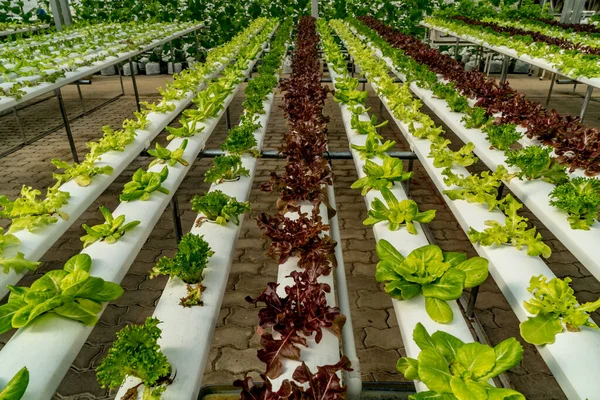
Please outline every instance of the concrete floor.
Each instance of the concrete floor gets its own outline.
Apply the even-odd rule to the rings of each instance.
[[[361,368],[364,381],[403,381],[395,367],[396,361],[404,352],[391,301],[373,277],[377,260],[372,229],[361,224],[367,213],[363,198],[349,186],[357,179],[353,161],[336,161],[333,165],[338,212],[352,308],[352,315]],[[244,296],[256,296],[268,282],[276,280],[278,266],[264,254],[267,244],[252,218],[246,218],[243,224],[204,379],[204,384],[229,384],[248,373],[255,378],[265,367],[257,358],[258,338],[256,331],[258,309],[244,301]],[[94,369],[105,356],[118,330],[129,324],[142,322],[151,315],[166,282],[165,276],[149,280],[147,274],[159,257],[173,254],[176,245],[172,227],[171,213],[167,209],[121,284],[127,290],[121,298],[109,305],[54,396],[55,399],[101,400],[114,398],[114,394],[96,384]],[[53,170],[49,161],[55,157],[70,160],[70,152],[63,129],[0,160],[0,193],[15,197],[23,184],[44,188],[50,185]],[[24,278],[20,284],[28,285],[46,271],[62,267],[66,260],[81,250],[82,223],[99,224],[98,205],[114,209],[118,203],[118,195],[135,170],[150,163],[147,157],[138,157],[94,203],[45,256],[39,271]],[[436,219],[429,225],[439,245],[446,251],[463,251],[475,256],[473,248],[424,170],[417,161],[411,194],[422,209],[438,209]],[[519,339],[518,321],[491,277],[481,287],[476,313],[493,345],[513,335]],[[566,399],[564,395],[534,347],[523,342],[526,351],[522,364],[508,373],[512,384],[530,400]],[[553,256],[546,261],[557,276],[573,276],[573,286],[580,301],[596,300],[600,293],[600,285],[544,227],[534,216],[527,213],[552,248]],[[72,126],[78,150],[83,155],[86,141],[100,137],[103,124],[119,125],[136,110],[130,80],[125,79],[126,95],[102,109],[74,122]],[[209,159],[195,162],[177,193],[180,205],[184,231],[189,231],[195,216],[190,207],[190,198],[207,190],[209,185],[203,182],[204,173],[212,163]],[[258,185],[268,179],[270,171],[283,167],[283,161],[260,160],[250,199],[254,215],[263,212],[274,213],[276,196],[258,191]],[[329,116],[329,145],[331,150],[347,150],[348,146],[338,106],[330,97],[323,112]],[[26,110],[31,123],[28,133],[61,121],[53,99]],[[276,149],[287,126],[280,107],[283,98],[278,93],[265,140],[265,149]],[[101,100],[120,92],[118,77],[97,77],[92,85],[84,88],[86,98]],[[562,112],[577,114],[582,100],[570,94],[571,86],[556,86],[551,106]],[[550,81],[511,75],[512,86],[536,99],[544,98]],[[138,77],[139,90],[144,100],[157,99],[156,87],[165,83],[166,76]],[[409,149],[393,122],[383,129],[383,137],[398,141],[397,149]],[[222,120],[208,142],[207,148],[217,148],[227,133]],[[600,104],[592,101],[588,113],[588,124],[600,126]],[[63,92],[71,111],[78,107],[76,89],[70,86]],[[233,123],[237,122],[244,96],[241,90],[231,105]],[[0,139],[10,130],[9,117],[0,118]],[[370,91],[369,104],[378,110],[376,95]],[[0,335],[0,347],[10,338],[10,334]],[[163,132],[157,139],[163,145],[167,136]],[[460,141],[449,132],[448,137],[457,145]],[[486,169],[481,165],[476,165],[474,171]]]

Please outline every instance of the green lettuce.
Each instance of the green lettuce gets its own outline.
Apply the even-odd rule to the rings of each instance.
[[[431,222],[435,218],[436,210],[430,210],[423,212],[419,211],[417,203],[412,200],[406,200],[398,201],[392,192],[387,188],[383,187],[380,191],[387,204],[387,206],[378,198],[374,199],[371,204],[371,208],[368,212],[368,218],[364,220],[363,225],[373,225],[380,222],[388,221],[388,228],[392,231],[398,230],[403,224],[406,225],[407,231],[415,236],[417,232],[414,222],[425,223]]]
[[[569,181],[556,187],[550,194],[551,199],[549,204],[564,211],[568,214],[568,220],[572,229],[576,229],[589,230],[591,225],[598,219],[600,203],[600,180],[594,178],[576,177]]]
[[[29,373],[28,368],[24,367],[15,374],[15,375],[6,385],[0,392],[0,400],[20,400],[24,394],[27,388],[29,381]]]
[[[168,167],[166,166],[159,172],[161,173],[146,171],[140,168],[134,174],[131,181],[125,184],[123,191],[119,198],[121,202],[137,200],[139,199],[145,201],[149,199],[152,192],[157,191],[166,194],[170,194],[169,190],[160,185],[168,178]]]
[[[239,202],[233,197],[231,197],[219,190],[214,190],[200,197],[196,195],[192,200],[192,210],[205,215],[198,221],[199,225],[203,220],[208,220],[224,226],[231,220],[236,225],[240,225],[239,216],[251,210],[249,202]]]
[[[466,254],[453,252],[443,252],[437,245],[427,245],[414,250],[405,258],[387,241],[382,239],[377,242],[376,250],[380,259],[376,269],[376,281],[385,283],[385,290],[390,296],[399,300],[408,300],[422,293],[425,298],[426,311],[433,320],[440,323],[450,323],[453,319],[453,313],[447,301],[455,300],[460,297],[464,289],[478,286],[485,281],[488,275],[488,261],[480,256],[467,259]]]
[[[89,272],[91,268],[92,261],[90,256],[86,254],[78,254],[67,261],[62,270],[53,270],[46,273],[29,287],[16,287],[11,285],[7,286],[10,291],[8,302],[0,307],[0,333],[6,332],[12,328],[20,328],[29,324],[39,316],[46,313],[52,312],[67,318],[82,322],[86,325],[94,325],[98,320],[98,315],[103,309],[103,303],[117,299],[122,295],[123,290],[118,284],[107,282],[100,278],[90,276]]]
[[[178,163],[184,166],[188,166],[189,164],[184,158],[183,160],[183,155],[188,143],[188,139],[184,139],[180,147],[172,151],[168,149],[163,147],[158,143],[156,143],[155,148],[148,150],[148,154],[156,158],[148,165],[151,167],[157,164],[166,164],[169,166],[174,166]]]
[[[579,331],[581,326],[586,326],[597,330],[598,326],[590,320],[589,313],[593,312],[600,307],[600,299],[595,301],[582,304],[578,303],[573,290],[569,285],[571,279],[567,277],[563,279],[555,278],[549,280],[542,275],[531,278],[528,290],[533,295],[532,299],[524,302],[524,306],[529,313],[535,315],[520,324],[520,334],[530,344],[541,345],[554,343],[556,334],[563,332],[563,323],[569,331],[574,332]]]
[[[403,164],[402,160],[385,155],[384,154],[382,165],[379,165],[372,161],[367,160],[362,170],[366,173],[366,176],[355,181],[351,186],[352,189],[362,189],[361,195],[365,196],[371,189],[380,190],[384,187],[391,188],[395,182],[399,182],[407,180],[411,178],[414,172],[405,172],[403,168]]]
[[[527,245],[527,254],[531,256],[542,256],[546,258],[550,257],[551,253],[550,247],[543,242],[541,234],[537,232],[535,227],[528,229],[528,218],[519,216],[516,212],[524,206],[518,202],[510,194],[505,197],[505,202],[499,206],[506,215],[505,225],[493,220],[484,221],[487,228],[480,232],[471,227],[467,234],[472,243],[478,243],[483,246],[510,244],[518,249]]]
[[[125,224],[125,216],[121,215],[116,218],[114,218],[109,210],[103,206],[100,206],[100,210],[105,220],[105,223],[89,227],[86,223],[81,226],[88,233],[80,238],[83,243],[83,248],[85,248],[99,240],[109,244],[114,244],[128,231],[140,224],[140,221],[133,221]]]
[[[519,342],[514,338],[506,339],[494,347],[475,342],[465,343],[458,338],[443,331],[437,331],[430,335],[422,324],[418,322],[413,333],[413,339],[421,350],[417,359],[403,357],[398,360],[397,369],[408,379],[422,381],[430,390],[409,396],[409,400],[423,400],[428,399],[451,400],[525,400],[524,396],[515,390],[495,387],[489,384],[488,380],[518,365],[522,359],[523,349]]]
[[[444,183],[448,186],[457,186],[460,188],[445,190],[442,192],[452,200],[464,200],[470,203],[474,203],[487,204],[489,209],[492,210],[500,205],[503,200],[498,200],[499,194],[498,190],[502,184],[502,181],[509,181],[515,176],[509,173],[504,166],[500,165],[495,172],[484,171],[479,175],[474,174],[465,176],[460,176],[453,173],[449,167],[442,171],[442,175],[446,176]]]
[[[522,170],[518,175],[520,179],[540,179],[558,185],[568,182],[568,176],[564,167],[557,163],[555,158],[550,157],[550,153],[554,150],[550,147],[532,146],[528,146],[517,150],[509,150],[505,153],[506,157],[506,164],[517,167]]]
[[[242,166],[241,156],[238,154],[233,154],[231,155],[219,156],[214,159],[214,165],[206,172],[204,181],[206,182],[219,184],[225,181],[230,181],[239,179],[242,176],[249,177],[250,171]]]

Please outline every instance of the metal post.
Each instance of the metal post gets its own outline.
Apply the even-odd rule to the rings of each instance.
[[[226,129],[229,131],[231,128],[231,124],[230,111],[229,106],[227,106],[226,111]]]
[[[455,47],[454,58],[456,60],[458,59],[459,45],[459,37],[456,37]]]
[[[59,0],[60,2],[61,13],[62,13],[63,24],[68,27],[72,24],[72,20],[70,10],[69,1],[67,0]]]
[[[594,88],[593,86],[588,86],[580,114],[580,121],[583,122],[586,111]]]
[[[410,196],[411,180],[411,178],[409,178],[405,183],[404,187],[407,196]],[[412,172],[413,170],[414,165],[414,161],[413,159],[409,159],[408,161],[408,165],[407,172]]]
[[[378,97],[380,101],[379,100],[380,105],[379,110],[380,118],[382,121],[383,117],[383,110],[384,106],[383,102],[380,97]]]
[[[551,98],[551,96],[555,82],[556,78],[556,73],[552,73],[551,78],[551,82],[545,105],[546,107],[546,109],[549,105]]]
[[[61,113],[63,120],[65,131],[66,131],[69,144],[73,157],[74,161],[79,164],[79,159],[77,154],[75,145],[72,134],[68,117],[65,106],[63,100],[60,88],[56,88],[55,91],[56,96],[58,100]]]
[[[197,30],[195,31],[194,31],[196,47],[196,61],[199,61],[200,45],[199,39],[198,36],[198,30]]]
[[[174,54],[173,43],[172,39],[169,43],[170,51],[171,62],[172,70],[173,74],[175,74],[175,65]],[[132,72],[133,74],[133,71]]]
[[[50,7],[52,12],[55,25],[57,31],[61,31],[62,29],[62,16],[59,3],[58,0],[50,0]]]
[[[503,61],[501,74],[500,81],[501,83],[505,83],[506,81],[508,70],[509,65],[510,61],[510,57],[506,55],[505,54]]]
[[[78,94],[79,98],[83,113],[86,113],[86,110],[84,101],[80,85],[78,84],[80,83],[76,83]]]
[[[180,242],[183,235],[182,232],[182,228],[180,214],[176,194],[174,194],[170,202],[172,211],[173,223],[174,230],[177,243]]]
[[[465,313],[468,318],[472,318],[474,314],[475,305],[478,295],[479,290],[479,286],[477,286],[472,288],[469,295],[468,300],[467,308]]]
[[[135,96],[136,104],[138,112],[142,111],[141,110],[140,106],[140,102],[138,90],[134,71],[133,67],[132,60],[130,57],[128,61],[129,64],[133,87]]]
[[[318,0],[312,0],[311,9],[311,13],[312,17],[317,18],[319,17],[318,8]]]
[[[124,85],[123,80],[122,66],[120,64],[116,64],[117,71],[119,76],[121,89],[121,95],[124,95],[125,93]]]
[[[572,93],[575,94],[576,92],[577,84],[578,84],[575,80],[573,87]]]
[[[17,122],[18,128],[19,126],[19,131],[24,144],[26,142],[26,138],[23,126],[22,125],[20,118],[18,114],[18,111],[16,107],[14,107],[13,110],[13,114]]]

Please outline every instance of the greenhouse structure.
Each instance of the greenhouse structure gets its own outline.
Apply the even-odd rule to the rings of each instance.
[[[0,400],[526,400],[600,400],[600,151],[600,0],[0,0]]]

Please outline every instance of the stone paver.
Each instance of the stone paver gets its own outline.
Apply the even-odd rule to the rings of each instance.
[[[344,256],[347,272],[354,330],[364,381],[405,381],[395,369],[396,361],[404,352],[391,302],[373,276],[377,259],[372,229],[361,225],[367,210],[359,192],[349,187],[357,178],[353,161],[334,161],[335,185]],[[246,216],[242,228],[204,378],[204,384],[227,384],[248,374],[256,379],[264,366],[255,356],[259,345],[256,330],[258,309],[244,301],[245,296],[256,296],[268,282],[276,279],[277,265],[264,254],[266,243],[252,216]],[[147,280],[147,273],[161,255],[173,255],[175,246],[170,209],[167,209],[123,281],[126,293],[122,298],[110,304],[58,389],[54,399],[113,399],[115,393],[99,387],[95,380],[94,369],[104,357],[118,330],[131,323],[141,323],[151,313],[167,279]],[[0,160],[0,187],[2,193],[14,198],[23,183],[42,189],[50,185],[53,168],[48,168],[52,157],[69,159],[69,148],[62,129],[21,150]],[[80,251],[81,223],[99,223],[98,206],[102,204],[111,209],[116,208],[118,195],[135,170],[148,164],[148,157],[139,157],[114,182],[45,256],[39,271],[24,278],[20,284],[27,285],[47,271],[61,267],[68,258]],[[435,208],[439,213],[429,226],[438,243],[444,250],[463,251],[472,256],[476,253],[422,167],[416,162],[411,194],[422,209]],[[518,338],[518,321],[491,277],[481,288],[476,313],[493,345],[513,335]],[[531,400],[565,399],[564,395],[533,346],[526,345],[524,362],[508,375],[512,384]],[[580,301],[595,300],[600,292],[600,285],[529,212],[530,218],[553,248],[554,255],[546,262],[559,277],[574,276],[573,286]],[[72,124],[78,151],[85,151],[85,142],[100,137],[102,124],[117,126],[135,110],[129,80],[125,80],[127,95],[108,106]],[[209,186],[203,182],[203,174],[211,164],[211,160],[197,160],[178,191],[184,232],[190,229],[195,216],[190,207],[190,198],[207,190]],[[276,195],[260,192],[258,185],[267,180],[270,172],[283,167],[283,161],[260,160],[250,198],[254,216],[261,212],[275,213]],[[330,116],[329,141],[331,150],[346,150],[348,146],[338,107],[329,97],[324,113]],[[279,93],[268,128],[264,148],[276,149],[286,128]],[[512,86],[541,98],[547,81],[541,82],[534,78],[511,77]],[[32,121],[38,118],[37,127],[47,126],[50,117],[58,119],[58,113],[49,106],[51,100],[27,110]],[[118,79],[101,78],[90,87],[95,100],[106,98],[118,88]],[[166,76],[138,78],[138,84],[145,100],[156,97],[155,88],[164,83]],[[552,105],[560,110],[571,110],[576,106],[562,85],[556,91]],[[397,141],[397,149],[409,149],[394,123],[382,128],[383,137]],[[206,147],[217,148],[227,133],[222,120]],[[239,119],[243,90],[232,103],[233,123]],[[65,93],[70,109],[77,109],[77,94],[69,88]],[[8,130],[14,130],[4,116],[0,128],[0,137]],[[369,103],[373,110],[379,110],[375,94],[370,92]],[[11,333],[0,336],[0,348],[10,337]],[[449,133],[454,146],[460,145],[458,139]],[[598,114],[591,114],[590,123],[595,123]],[[472,169],[479,171],[486,169],[479,164]],[[164,145],[165,141],[163,134],[157,140]]]

